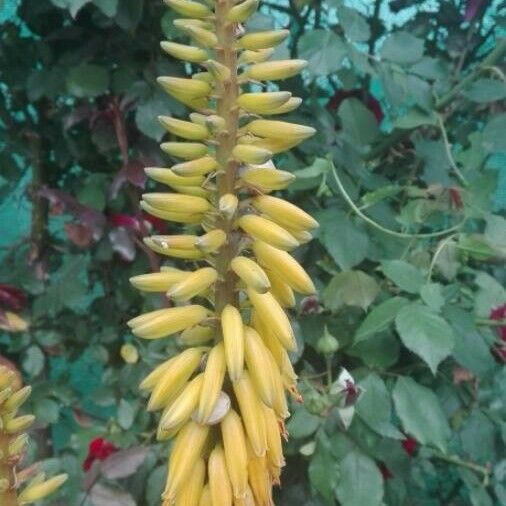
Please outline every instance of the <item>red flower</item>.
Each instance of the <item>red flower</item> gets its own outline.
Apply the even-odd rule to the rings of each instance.
[[[112,454],[119,450],[114,444],[107,440],[99,437],[92,440],[89,444],[88,453],[86,458],[83,464],[83,470],[88,471],[96,460],[103,461]]]
[[[0,305],[6,308],[11,310],[18,311],[22,310],[25,306],[27,301],[27,297],[24,291],[14,286],[5,284],[0,284]]]
[[[502,326],[498,326],[497,331],[499,336],[499,340],[491,347],[491,351],[496,361],[500,364],[506,364],[506,325]],[[506,320],[506,304],[493,309],[490,313],[489,318],[492,320]]]
[[[384,462],[379,462],[377,465],[382,475],[384,480],[387,481],[394,478],[394,476],[390,470],[386,465]]]
[[[413,457],[416,452],[418,446],[418,442],[415,439],[408,436],[401,443],[404,450],[407,454],[409,457]]]

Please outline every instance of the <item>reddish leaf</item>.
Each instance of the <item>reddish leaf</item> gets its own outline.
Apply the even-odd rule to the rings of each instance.
[[[103,461],[101,468],[104,475],[107,479],[116,479],[128,477],[135,473],[139,467],[143,464],[148,452],[147,448],[141,446],[119,451],[113,454]]]
[[[27,298],[26,293],[21,289],[11,285],[4,284],[0,284],[0,305],[16,311],[20,311],[26,306]]]
[[[483,0],[468,0],[465,11],[464,18],[465,21],[471,21],[475,17],[479,10],[483,2]]]
[[[84,248],[88,247],[91,242],[92,238],[92,234],[90,229],[83,225],[79,224],[70,223],[66,223],[64,226],[65,232],[69,240],[79,247]]]
[[[118,253],[123,260],[128,261],[134,261],[136,252],[135,243],[130,232],[125,228],[119,227],[110,231],[108,235],[113,250]]]
[[[145,187],[146,177],[144,170],[144,164],[139,160],[133,160],[124,165],[118,172],[113,181],[110,187],[110,196],[112,199],[116,198],[121,187],[127,182],[142,189]]]
[[[90,493],[90,498],[94,506],[135,506],[136,504],[132,496],[126,492],[118,489],[103,485],[99,483],[94,485]]]

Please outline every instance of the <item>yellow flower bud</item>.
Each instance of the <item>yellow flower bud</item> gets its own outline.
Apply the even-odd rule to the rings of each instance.
[[[249,185],[257,187],[265,191],[279,190],[284,189],[295,180],[295,176],[289,172],[275,169],[260,167],[251,167],[242,173],[241,178],[243,181]]]
[[[212,15],[212,11],[206,6],[201,3],[190,0],[164,0],[164,3],[170,7],[175,11],[180,14],[192,18],[204,18]]]
[[[296,301],[294,293],[291,287],[286,283],[284,279],[277,275],[278,274],[271,270],[266,270],[271,286],[270,292],[283,308],[292,308],[296,306]]]
[[[233,156],[238,160],[245,163],[257,164],[261,164],[266,162],[271,159],[273,153],[268,150],[250,145],[240,144],[235,146],[232,152]]]
[[[263,112],[264,115],[275,115],[286,114],[295,110],[301,105],[302,99],[298,97],[292,97],[282,105],[274,109]]]
[[[233,506],[232,489],[226,466],[224,451],[220,445],[217,445],[211,453],[209,458],[208,469],[209,482],[211,499],[212,505],[229,506]]]
[[[237,63],[242,64],[259,63],[267,60],[274,52],[273,48],[264,49],[255,51],[251,50],[244,50],[241,54]]]
[[[260,293],[266,293],[270,288],[270,283],[266,274],[258,264],[249,258],[241,256],[237,256],[230,263],[231,268],[237,275],[247,286]]]
[[[276,61],[271,61],[255,64],[248,68],[246,72],[246,76],[251,79],[258,80],[283,80],[294,76],[301,72],[306,67],[307,63],[305,60],[280,60]]]
[[[239,96],[237,100],[237,104],[244,109],[249,112],[257,114],[264,114],[269,111],[279,108],[289,100],[291,96],[290,92],[258,92],[254,93],[245,93]]]
[[[18,498],[20,505],[30,504],[38,501],[46,497],[56,491],[68,478],[68,474],[60,474],[44,482],[33,485],[29,485],[20,493]]]
[[[242,318],[238,310],[233,305],[227,305],[221,313],[221,325],[225,350],[226,363],[229,376],[232,381],[237,381],[241,376],[243,372],[244,360],[244,338]]]
[[[275,31],[254,32],[245,35],[239,39],[238,44],[241,48],[249,50],[256,50],[265,49],[277,46],[287,38],[289,34],[289,30],[275,30]]]
[[[190,99],[205,97],[211,92],[211,88],[209,84],[199,80],[173,77],[159,77],[157,81],[167,93],[171,94],[177,98],[182,97],[186,97]]]
[[[210,267],[206,267],[198,270],[188,275],[189,276],[171,287],[167,292],[167,296],[179,302],[186,301],[196,296],[201,294],[209,288],[217,279],[217,273],[215,269]]]
[[[213,328],[199,325],[195,325],[197,326],[190,327],[184,330],[181,334],[179,338],[180,342],[188,346],[197,346],[208,342],[213,339],[215,335],[215,331]]]
[[[208,148],[205,144],[194,142],[166,142],[161,144],[161,149],[166,153],[172,156],[188,160],[191,160],[205,156],[208,152]]]
[[[227,15],[227,19],[229,22],[240,23],[244,22],[251,16],[255,13],[257,9],[259,4],[259,0],[245,0],[230,9]]]
[[[161,44],[161,48],[168,54],[178,59],[194,63],[201,63],[208,59],[208,55],[207,51],[197,47],[185,45],[167,41],[163,41]]]
[[[137,363],[139,358],[139,354],[137,349],[134,345],[127,343],[121,346],[120,352],[121,356],[125,362],[129,364],[133,364]]]
[[[213,77],[215,79],[218,81],[224,81],[229,80],[231,75],[230,71],[228,67],[215,60],[210,59],[205,62],[204,66]]]
[[[182,163],[177,164],[172,167],[172,171],[181,176],[200,176],[205,175],[209,173],[218,167],[216,160],[210,156],[204,156],[204,157],[196,159]]]
[[[175,506],[199,506],[199,502],[203,491],[206,471],[206,466],[203,459],[199,459],[195,466],[190,479],[181,487],[181,491],[177,494]],[[171,506],[168,502],[166,506]]]
[[[198,141],[207,139],[209,136],[209,131],[205,126],[194,124],[196,123],[181,120],[167,116],[159,116],[158,119],[164,128],[171,133],[189,140],[194,140]]]
[[[179,193],[146,193],[142,195],[144,201],[153,208],[157,208],[163,211],[172,212],[179,212],[181,209],[188,213],[195,214],[207,212],[212,207],[206,199],[199,197],[177,194]]]
[[[9,434],[13,434],[23,432],[30,427],[33,423],[36,418],[32,415],[24,415],[14,418],[10,419],[4,422],[4,431]]]
[[[244,230],[248,234],[255,239],[261,240],[278,248],[285,250],[291,250],[295,248],[299,245],[295,238],[287,231],[275,223],[263,217],[251,214],[240,217],[237,221],[238,226]]]
[[[4,403],[1,407],[1,412],[8,413],[17,411],[22,404],[27,400],[30,395],[32,390],[30,386],[26,386],[13,393]]]
[[[266,120],[253,120],[247,126],[247,130],[254,135],[262,137],[268,137],[286,139],[299,139],[303,140],[315,134],[315,129],[302,125],[280,121]]]
[[[212,253],[218,250],[225,243],[227,238],[225,232],[220,229],[215,229],[200,237],[198,239],[196,242],[195,247],[202,251],[206,253]]]
[[[229,193],[222,196],[219,201],[218,208],[219,212],[224,215],[227,219],[231,219],[234,215],[237,209],[238,205],[238,199],[236,195]]]

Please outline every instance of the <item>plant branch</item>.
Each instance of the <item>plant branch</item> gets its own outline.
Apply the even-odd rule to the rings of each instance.
[[[488,465],[484,466],[479,465],[473,462],[466,461],[455,455],[449,456],[443,454],[439,452],[434,452],[433,457],[437,459],[456,466],[465,468],[470,470],[474,472],[482,477],[484,486],[488,486],[490,478],[491,470]]]

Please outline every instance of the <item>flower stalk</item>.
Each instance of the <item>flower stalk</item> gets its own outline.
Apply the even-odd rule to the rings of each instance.
[[[258,92],[263,80],[280,81],[298,74],[306,64],[301,60],[269,61],[274,48],[290,34],[286,29],[246,34],[242,23],[257,10],[258,0],[201,2],[186,0],[164,0],[182,17],[173,23],[188,36],[189,45],[162,41],[162,49],[172,57],[203,67],[190,78],[159,77],[159,82],[165,91],[193,110],[188,121],[165,116],[159,119],[172,138],[161,148],[177,161],[170,167],[150,167],[145,170],[150,179],[172,188],[170,192],[146,193],[140,206],[157,217],[182,224],[187,234],[150,237],[144,243],[160,255],[202,264],[193,272],[166,266],[160,272],[136,276],[130,280],[139,290],[165,293],[175,305],[135,317],[128,324],[136,336],[153,340],[179,334],[184,351],[156,367],[141,383],[141,388],[150,392],[148,410],[163,410],[157,433],[159,440],[175,439],[169,460],[167,481],[162,504],[272,506],[272,485],[278,484],[283,464],[282,439],[286,434],[283,423],[288,414],[286,391],[298,397],[295,374],[287,354],[297,346],[285,308],[295,305],[294,291],[306,295],[316,292],[310,277],[288,252],[311,239],[311,230],[318,226],[315,220],[296,206],[270,194],[287,187],[294,178],[290,173],[276,169],[272,157],[298,144],[315,133],[312,128],[276,119],[296,109],[302,101],[285,91]]]

